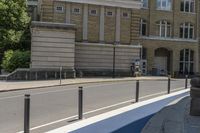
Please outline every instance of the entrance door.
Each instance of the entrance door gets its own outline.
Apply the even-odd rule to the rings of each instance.
[[[157,71],[157,75],[167,75],[167,57],[155,57],[154,64]]]

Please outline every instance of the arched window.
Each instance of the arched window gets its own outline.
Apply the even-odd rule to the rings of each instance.
[[[158,36],[163,37],[171,37],[171,24],[165,20],[163,20],[158,22],[157,21],[158,30],[157,34],[158,32]]]
[[[147,21],[145,19],[141,19],[140,22],[140,35],[142,36],[146,36],[147,34]]]
[[[195,12],[195,0],[181,0],[180,10],[184,12]]]
[[[181,74],[193,74],[194,68],[194,51],[189,49],[184,49],[180,51],[180,66],[179,70]]]
[[[194,37],[194,26],[190,23],[184,23],[180,25],[180,38],[191,39],[195,38]]]

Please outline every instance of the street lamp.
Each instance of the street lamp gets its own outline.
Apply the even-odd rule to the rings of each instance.
[[[115,47],[116,43],[113,43],[113,63],[112,74],[112,78],[115,78],[115,63],[116,49],[116,45]]]

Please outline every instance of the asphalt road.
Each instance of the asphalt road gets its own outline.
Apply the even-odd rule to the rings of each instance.
[[[77,120],[78,106],[78,86],[83,86],[84,90],[84,118],[87,118],[99,114],[122,107],[128,105],[133,104],[135,100],[135,91],[136,81],[124,81],[122,82],[96,83],[93,83],[81,85],[71,85],[56,87],[51,87],[32,90],[25,90],[21,91],[9,92],[0,93],[0,133],[13,133],[23,131],[23,126],[24,98],[24,94],[31,94],[31,111],[30,113],[31,133],[38,133],[48,131],[55,128],[69,124]],[[158,96],[163,95],[167,93],[167,81],[140,81],[140,101],[152,98]],[[184,88],[185,80],[178,79],[171,81],[171,85],[172,91],[177,91]]]

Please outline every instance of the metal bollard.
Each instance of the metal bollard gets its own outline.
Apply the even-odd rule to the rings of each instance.
[[[29,133],[30,131],[30,95],[28,94],[26,94],[24,98],[24,133]]]
[[[171,79],[169,74],[168,79],[168,94],[170,94],[171,90]]]
[[[139,80],[137,80],[136,83],[136,102],[140,101],[139,100]]]
[[[60,86],[62,83],[62,67],[60,67]]]
[[[79,87],[79,98],[78,102],[79,100],[78,107],[78,118],[79,120],[83,119],[83,87]]]
[[[188,75],[186,75],[185,78],[185,89],[187,89],[188,83]]]

